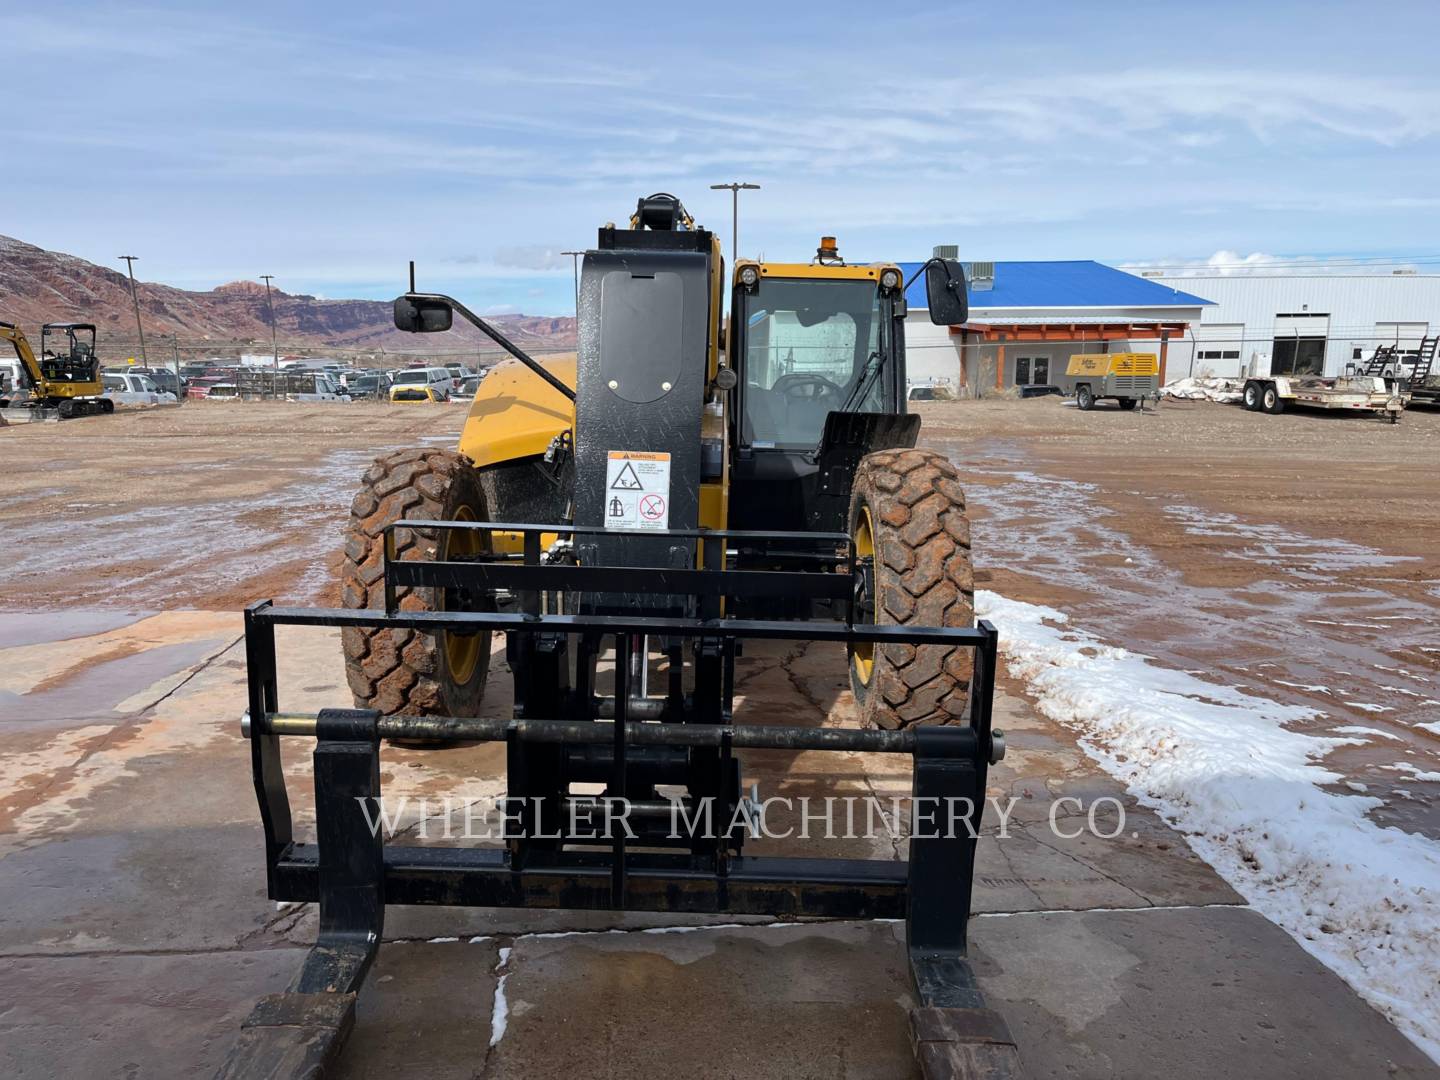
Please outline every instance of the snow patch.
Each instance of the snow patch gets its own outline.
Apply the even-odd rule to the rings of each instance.
[[[1080,746],[1144,805],[1153,808],[1259,911],[1288,931],[1307,950],[1338,973],[1432,1057],[1440,1062],[1440,843],[1395,828],[1379,826],[1366,816],[1381,799],[1325,791],[1345,778],[1317,763],[1332,750],[1356,740],[1317,737],[1290,730],[1288,725],[1315,718],[1315,710],[1280,703],[1201,680],[1104,642],[1069,626],[1065,613],[978,591],[975,613],[996,622],[1009,671],[1026,683],[1042,714],[1080,733]]]
[[[492,1009],[492,1032],[489,1046],[494,1047],[501,1041],[507,1028],[508,1020],[508,1003],[505,991],[505,985],[510,973],[500,975],[497,981]]]
[[[1361,726],[1342,726],[1334,728],[1336,732],[1347,735],[1366,736],[1374,736],[1398,741],[1400,736],[1377,729]]]
[[[1403,762],[1394,764],[1378,766],[1384,770],[1398,772],[1405,774],[1416,780],[1431,782],[1440,782],[1440,772],[1432,771],[1424,771],[1408,763]]]
[[[505,971],[512,951],[512,947],[501,947],[495,971],[498,975],[492,1007],[492,1031],[489,1046],[493,1048],[501,1041],[507,1029],[509,1008],[505,990],[505,985],[510,973]]]
[[[1332,694],[1331,689],[1323,685],[1317,684],[1306,684],[1291,682],[1279,679],[1274,679],[1277,684],[1313,693],[1320,693],[1328,695]]]

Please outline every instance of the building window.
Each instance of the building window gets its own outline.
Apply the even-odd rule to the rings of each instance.
[[[1028,357],[1017,357],[1015,364],[1015,385],[1027,385],[1030,381],[1030,369],[1031,359]]]
[[[1202,350],[1197,353],[1197,358],[1202,361],[1209,360],[1239,360],[1239,350]]]

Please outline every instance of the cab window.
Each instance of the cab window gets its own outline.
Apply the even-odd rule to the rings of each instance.
[[[809,448],[819,441],[827,413],[845,408],[862,412],[883,409],[885,378],[873,378],[862,400],[853,397],[872,357],[878,361],[880,348],[881,299],[874,282],[767,279],[745,298],[745,404],[742,420],[743,442],[758,448]]]

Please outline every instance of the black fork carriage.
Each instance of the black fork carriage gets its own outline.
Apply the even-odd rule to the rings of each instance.
[[[703,569],[580,566],[569,553],[591,530],[568,526],[400,520],[385,538],[385,610],[307,609],[256,602],[244,612],[249,707],[244,722],[263,827],[268,894],[275,901],[319,903],[319,938],[287,992],[262,999],[248,1019],[221,1076],[316,1076],[335,1060],[354,1021],[355,998],[380,945],[386,904],[599,909],[857,919],[903,919],[916,1004],[910,1032],[925,1077],[1019,1075],[1015,1046],[1001,1017],[987,1008],[965,957],[974,860],[989,766],[1004,749],[990,722],[998,646],[995,627],[933,628],[857,623],[856,583],[863,570],[844,534],[670,531],[670,539],[698,545]],[[504,633],[516,700],[511,718],[387,715],[338,707],[307,715],[282,711],[278,694],[276,632],[278,626],[367,627],[438,634]],[[965,648],[974,655],[968,723],[888,731],[733,722],[734,663],[747,641],[872,643],[878,648]],[[747,748],[909,754],[913,766],[912,807],[928,807],[929,829],[911,825],[907,861],[746,855],[740,852],[755,805],[743,795],[738,752]],[[380,796],[379,764],[382,739],[412,742],[502,741],[507,748],[504,846],[399,846],[374,825]],[[396,531],[414,530],[433,539],[445,529],[472,529],[520,536],[519,551],[443,559],[394,558]],[[314,737],[315,835],[312,843],[296,839],[281,761],[280,739]],[[748,599],[804,597],[830,616],[772,621],[737,617]],[[405,589],[433,589],[464,601],[465,610],[405,611]],[[577,829],[581,804],[622,807],[623,827]],[[759,547],[804,570],[733,569],[734,555]],[[650,693],[651,655],[662,659],[663,686]],[[599,797],[571,794],[576,783],[606,785]],[[675,822],[703,819],[714,827],[676,831]],[[611,678],[596,677],[606,656],[614,658]],[[660,795],[659,786],[682,787],[678,800]],[[636,613],[636,596],[647,598],[647,613]]]

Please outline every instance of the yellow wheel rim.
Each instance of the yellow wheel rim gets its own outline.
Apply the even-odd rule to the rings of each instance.
[[[475,674],[482,652],[482,633],[461,634],[446,631],[443,644],[449,670],[454,682],[460,685],[468,684]],[[441,558],[449,559],[457,555],[475,555],[485,550],[482,532],[469,530],[444,530]],[[463,521],[477,521],[471,507],[461,505],[450,520]],[[440,589],[439,607],[444,611],[446,603],[446,592]]]
[[[857,560],[869,558],[873,561],[875,553],[873,524],[868,506],[863,507],[856,523],[853,539],[854,555]],[[851,657],[856,676],[862,685],[868,686],[873,673],[874,661],[874,643],[857,643],[851,646]],[[872,569],[872,582],[875,575]]]

